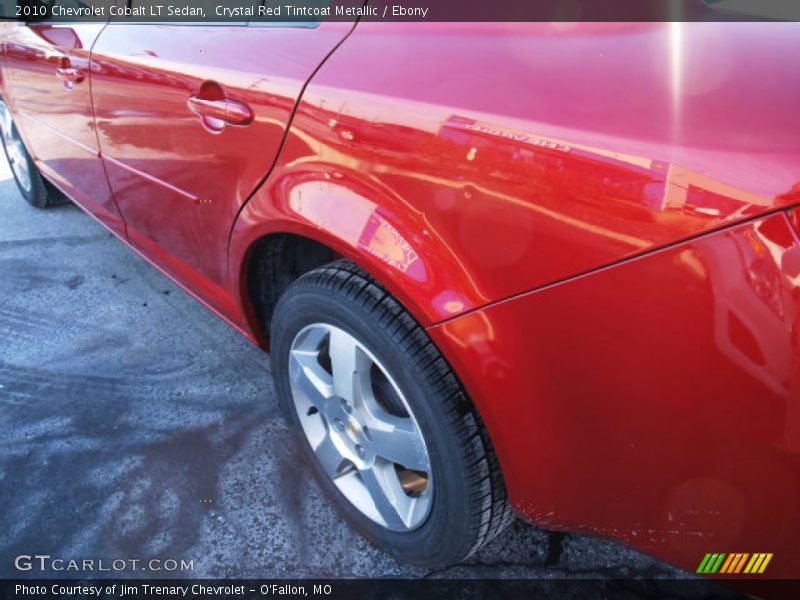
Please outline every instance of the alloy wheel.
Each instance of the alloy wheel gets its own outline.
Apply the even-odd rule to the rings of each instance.
[[[32,182],[26,150],[14,124],[10,112],[4,102],[0,102],[0,133],[2,135],[10,166],[19,184],[26,192],[30,192],[32,186]]]
[[[420,526],[428,515],[434,490],[430,459],[423,435],[403,394],[383,364],[356,338],[342,329],[326,323],[315,323],[304,328],[295,336],[290,350],[289,371],[293,401],[304,434],[322,468],[349,502],[370,519],[393,531],[410,531]]]

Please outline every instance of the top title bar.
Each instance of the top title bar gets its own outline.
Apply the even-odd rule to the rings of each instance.
[[[0,0],[0,19],[36,23],[117,22],[144,23],[275,24],[311,26],[323,21],[446,22],[572,22],[587,21],[600,22],[621,21],[654,22],[677,21],[752,21],[757,20],[800,21],[800,0],[794,0],[206,0]]]

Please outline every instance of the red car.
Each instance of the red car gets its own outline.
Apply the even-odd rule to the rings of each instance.
[[[695,571],[707,553],[770,553],[763,577],[800,575],[800,100],[797,23],[348,24],[133,25],[5,24],[2,29],[2,139],[22,194],[34,206],[48,205],[53,185],[255,344],[269,348],[279,400],[322,487],[356,529],[403,561],[442,566],[468,557],[510,522],[511,509],[542,527],[606,535]]]

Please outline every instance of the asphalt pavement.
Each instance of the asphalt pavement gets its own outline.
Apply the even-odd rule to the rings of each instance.
[[[46,554],[67,559],[166,558],[193,560],[193,571],[158,574],[204,577],[326,577],[653,578],[687,577],[683,572],[608,540],[547,532],[519,521],[464,564],[433,572],[400,564],[353,532],[337,516],[299,460],[278,409],[271,380],[269,358],[168,280],[71,203],[40,211],[23,203],[4,159],[0,158],[0,531],[0,577],[42,576],[15,570],[13,558],[21,554]],[[124,576],[150,576],[154,573],[129,571]],[[45,576],[82,576],[61,571]]]

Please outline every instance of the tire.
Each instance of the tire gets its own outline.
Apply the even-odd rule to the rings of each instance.
[[[299,449],[323,490],[354,529],[402,562],[433,568],[454,564],[467,558],[506,527],[512,519],[502,478],[490,440],[476,411],[450,367],[425,332],[387,291],[351,262],[336,261],[299,277],[280,298],[271,321],[272,372],[283,413],[299,444]]]
[[[45,208],[55,203],[52,198],[38,169],[24,144],[14,123],[11,114],[4,101],[0,100],[0,136],[5,154],[18,188],[22,196],[28,203],[37,208]]]

